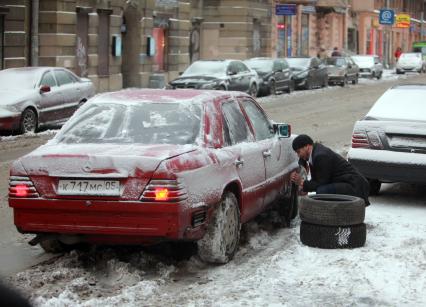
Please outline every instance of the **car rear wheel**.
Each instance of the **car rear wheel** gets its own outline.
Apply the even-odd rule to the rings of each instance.
[[[249,93],[252,97],[256,97],[257,95],[257,87],[255,83],[254,83],[250,86]]]
[[[369,192],[370,195],[378,195],[380,191],[381,186],[381,182],[379,180],[375,179],[368,179],[370,189]]]
[[[37,128],[37,116],[36,112],[32,109],[28,108],[23,111],[23,112],[21,116],[20,128],[20,132],[22,133],[35,132]]]
[[[276,85],[274,80],[271,80],[270,82],[269,91],[270,95],[276,95]]]
[[[241,225],[240,218],[240,213],[236,196],[231,192],[226,192],[223,197],[219,205],[213,214],[213,216],[208,225],[207,231],[203,238],[197,242],[198,248],[198,255],[204,262],[223,264],[229,262],[233,257],[238,247],[240,236]]]

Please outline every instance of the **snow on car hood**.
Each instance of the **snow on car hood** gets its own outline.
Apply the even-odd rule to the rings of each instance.
[[[171,83],[173,84],[188,83],[200,83],[212,81],[219,79],[224,76],[220,75],[198,75],[200,76],[192,75],[194,76],[182,77],[181,77],[172,81]]]
[[[48,144],[40,147],[31,153],[21,158],[22,164],[29,175],[46,175],[58,177],[112,177],[121,178],[137,176],[150,176],[157,168],[161,161],[176,156],[195,150],[197,147],[194,145],[132,145],[102,144],[66,145]]]
[[[0,92],[0,106],[4,106],[18,103],[36,97],[35,92],[34,90],[22,89],[18,89],[20,90],[13,89],[9,90],[1,89]]]

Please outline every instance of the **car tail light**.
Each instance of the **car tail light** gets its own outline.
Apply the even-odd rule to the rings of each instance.
[[[144,190],[140,199],[143,202],[178,202],[187,198],[187,193],[185,188],[182,183],[178,180],[164,180],[152,179],[149,183]]]
[[[369,144],[367,135],[365,131],[354,131],[352,137],[352,148],[369,148]]]
[[[377,131],[367,131],[369,132],[358,130],[353,132],[352,139],[352,148],[364,148],[379,149],[383,149],[384,147]]]
[[[11,176],[9,180],[9,197],[20,198],[35,198],[39,197],[39,194],[34,186],[33,182],[31,181],[29,177],[13,176]]]

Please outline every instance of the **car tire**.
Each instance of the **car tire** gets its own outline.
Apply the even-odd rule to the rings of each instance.
[[[249,89],[249,95],[253,97],[254,99],[257,95],[258,90],[256,84],[254,83],[252,83]]]
[[[357,225],[343,226],[332,226],[316,225],[308,223],[302,221],[300,228],[300,239],[303,244],[312,247],[328,249],[356,248],[364,246],[366,241],[366,225],[363,223]]]
[[[360,224],[364,221],[365,215],[365,203],[363,199],[354,196],[334,194],[318,194],[302,197],[300,201],[299,210],[300,219],[305,222],[313,224],[331,226],[343,226]]]
[[[378,195],[380,191],[381,186],[381,182],[379,180],[375,179],[368,179],[370,189],[369,190],[369,195]]]
[[[237,198],[232,192],[226,192],[223,197],[219,205],[213,214],[204,237],[197,242],[199,257],[204,261],[210,263],[224,264],[230,261],[233,257],[238,248],[239,243],[241,226],[240,217],[240,213]]]
[[[288,95],[289,94],[295,90],[295,84],[294,80],[290,80],[289,83],[287,90]]]
[[[342,87],[344,87],[348,85],[348,77],[346,76],[345,75],[344,79],[340,85]]]
[[[276,84],[274,80],[272,80],[270,81],[269,90],[269,94],[272,95],[276,95]]]
[[[37,131],[38,124],[38,120],[37,115],[34,109],[30,108],[26,108],[23,112],[21,116],[20,127],[20,133],[25,134],[23,133],[33,132],[33,133]]]
[[[48,239],[41,241],[39,244],[43,250],[47,253],[62,253],[68,250],[68,246],[60,241],[55,239]]]
[[[378,73],[377,78],[377,80],[380,80],[382,77],[382,73]]]
[[[359,78],[357,74],[354,79],[353,81],[352,79],[352,84],[355,84],[353,85],[358,84],[359,80],[357,79]]]
[[[220,85],[219,88],[219,90],[223,91],[227,91],[226,87],[224,85]]]
[[[281,197],[279,201],[278,202],[278,212],[281,218],[284,219],[285,225],[286,227],[290,226],[290,222],[296,218],[298,214],[298,187],[293,183],[292,183],[290,191],[287,195]]]

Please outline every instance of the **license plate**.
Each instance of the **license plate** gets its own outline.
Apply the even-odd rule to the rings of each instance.
[[[59,180],[58,189],[57,191],[58,195],[77,195],[100,196],[120,196],[120,182],[117,180]]]

